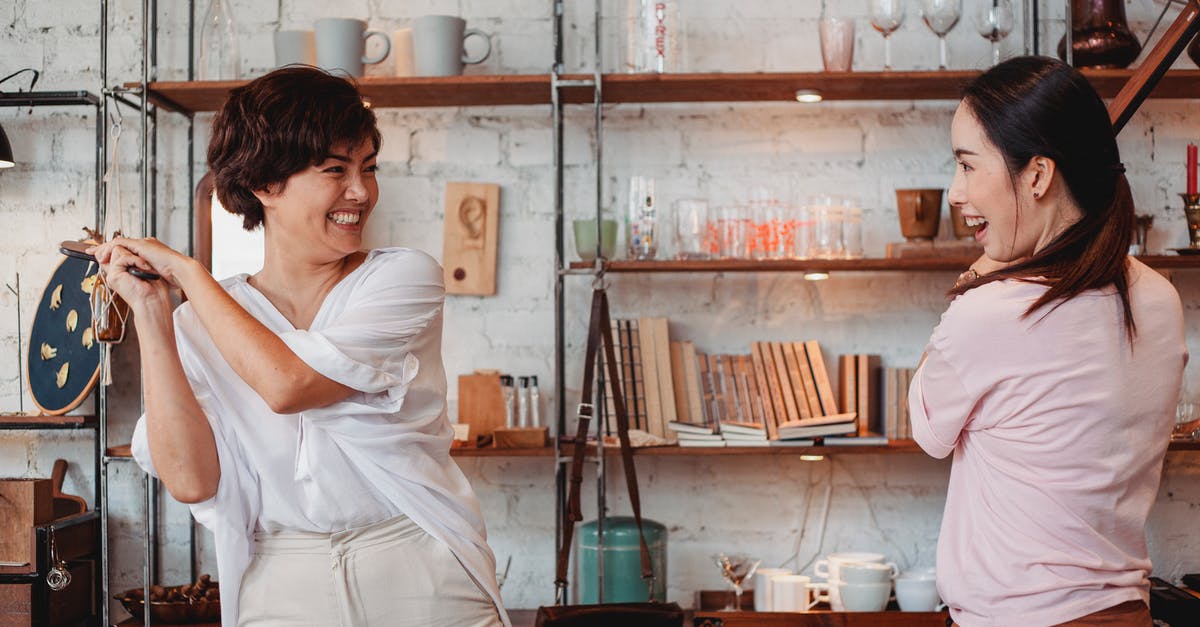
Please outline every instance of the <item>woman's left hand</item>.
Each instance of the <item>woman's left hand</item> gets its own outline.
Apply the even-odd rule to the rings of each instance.
[[[180,287],[178,278],[187,264],[194,260],[184,255],[167,246],[155,238],[132,238],[118,237],[95,247],[91,251],[97,258],[100,263],[108,263],[112,251],[117,247],[121,247],[132,253],[149,265],[152,271],[158,274],[173,286]]]

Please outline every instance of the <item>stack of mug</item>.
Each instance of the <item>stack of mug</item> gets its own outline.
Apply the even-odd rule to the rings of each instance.
[[[754,578],[754,608],[759,611],[784,612],[806,612],[820,602],[828,602],[832,611],[869,612],[884,610],[892,596],[893,582],[895,587],[895,597],[902,611],[917,612],[939,611],[945,607],[939,604],[934,569],[911,570],[898,575],[896,564],[886,561],[884,554],[865,552],[834,553],[815,563],[814,577],[826,579],[821,581],[780,568],[758,568]]]
[[[413,20],[411,27],[395,30],[391,39],[385,32],[368,30],[366,21],[350,18],[329,18],[317,20],[314,31],[286,30],[276,32],[274,36],[275,61],[278,67],[294,64],[313,65],[329,71],[357,78],[364,75],[365,66],[381,63],[391,54],[395,61],[395,76],[461,76],[465,65],[482,63],[491,53],[491,36],[481,30],[466,27],[465,19],[448,15],[428,15]],[[466,52],[467,40],[476,36],[484,42],[482,51],[473,55]],[[382,43],[374,55],[367,55],[367,43],[373,36]]]
[[[883,611],[891,595],[892,580],[898,572],[895,563],[886,562],[884,554],[865,552],[833,554],[817,562],[814,567],[814,574],[827,580],[829,588],[829,602],[833,611]]]

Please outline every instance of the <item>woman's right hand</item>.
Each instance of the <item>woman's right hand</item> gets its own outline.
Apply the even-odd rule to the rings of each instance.
[[[167,280],[147,280],[138,278],[129,273],[129,268],[133,267],[149,272],[156,272],[152,265],[117,242],[108,242],[95,247],[92,251],[100,265],[105,284],[116,292],[136,311],[143,310],[148,307],[164,307],[169,311],[171,306]]]

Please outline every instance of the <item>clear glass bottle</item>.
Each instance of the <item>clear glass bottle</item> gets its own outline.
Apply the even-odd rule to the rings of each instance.
[[[655,183],[653,177],[633,176],[630,181],[626,227],[626,240],[630,258],[638,260],[654,259],[657,252],[657,225]]]
[[[240,76],[240,60],[237,26],[233,14],[230,0],[210,0],[210,4],[202,22],[200,38],[199,55],[197,66],[197,79],[202,80],[237,80]]]

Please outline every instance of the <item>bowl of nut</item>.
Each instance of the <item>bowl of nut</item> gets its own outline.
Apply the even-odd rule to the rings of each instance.
[[[215,622],[220,621],[220,595],[218,582],[212,581],[209,575],[203,574],[196,583],[177,586],[152,586],[150,590],[150,617],[153,622],[184,624]],[[144,589],[137,588],[113,595],[134,618],[141,619],[144,615]]]

